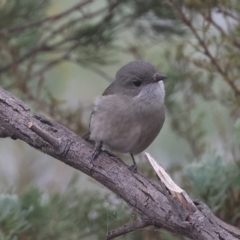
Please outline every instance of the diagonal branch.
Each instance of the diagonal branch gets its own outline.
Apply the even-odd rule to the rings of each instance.
[[[33,115],[28,108],[23,102],[1,88],[0,89],[0,137],[5,137],[7,136],[24,141],[32,147],[59,160],[76,169],[90,176],[124,200],[130,207],[135,209],[145,219],[149,219],[149,222],[156,227],[165,229],[173,233],[188,237],[195,240],[217,240],[228,239],[235,240],[240,239],[240,230],[236,229],[232,232],[232,227],[226,224],[224,225],[213,215],[211,211],[202,211],[205,209],[201,203],[195,204],[194,211],[191,211],[175,196],[162,187],[158,186],[145,177],[140,173],[135,173],[131,172],[126,164],[121,159],[111,156],[104,152],[99,155],[97,159],[93,161],[88,161],[91,155],[94,147],[90,144],[60,124],[51,121],[38,115]],[[29,121],[38,129],[30,129]]]

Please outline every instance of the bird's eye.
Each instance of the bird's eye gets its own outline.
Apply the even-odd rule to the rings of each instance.
[[[134,86],[139,87],[141,86],[142,82],[143,81],[137,80],[136,80],[133,82]]]

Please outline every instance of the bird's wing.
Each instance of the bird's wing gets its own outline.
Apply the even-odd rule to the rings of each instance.
[[[111,83],[105,90],[102,95],[102,96],[106,96],[113,95],[114,93],[113,87],[113,83]],[[87,132],[87,133],[83,135],[83,138],[86,139],[84,140],[89,139],[91,133],[89,132],[91,131]],[[90,130],[91,119],[95,112],[95,110],[93,110],[90,116],[89,127]]]

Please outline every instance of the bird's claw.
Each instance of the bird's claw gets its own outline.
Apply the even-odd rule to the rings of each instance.
[[[138,165],[131,165],[129,168],[130,171],[134,173],[136,173],[138,171],[137,166]]]

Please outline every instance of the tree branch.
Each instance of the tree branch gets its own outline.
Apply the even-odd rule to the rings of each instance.
[[[0,138],[4,138],[9,137],[8,134],[8,132],[4,127],[0,126]]]
[[[205,209],[201,203],[195,204],[194,211],[190,211],[177,197],[164,187],[158,186],[145,177],[140,173],[134,173],[129,170],[127,165],[119,158],[111,156],[104,152],[101,153],[96,160],[92,161],[89,160],[94,147],[89,143],[66,128],[59,124],[51,121],[38,115],[33,115],[28,108],[23,102],[1,88],[0,89],[0,137],[9,136],[16,139],[22,140],[34,148],[47,154],[92,177],[123,199],[128,205],[136,210],[144,219],[148,219],[150,224],[157,227],[162,228],[174,233],[188,237],[195,240],[217,240],[228,239],[235,240],[240,239],[240,230],[234,228],[224,223],[224,225],[214,216],[210,210],[202,211]],[[30,121],[38,130],[28,126]],[[59,144],[55,141],[59,139]]]
[[[117,237],[134,231],[145,227],[151,225],[151,223],[148,219],[140,218],[135,221],[128,224],[120,227],[109,232],[108,232],[107,236],[107,240],[109,240]]]

